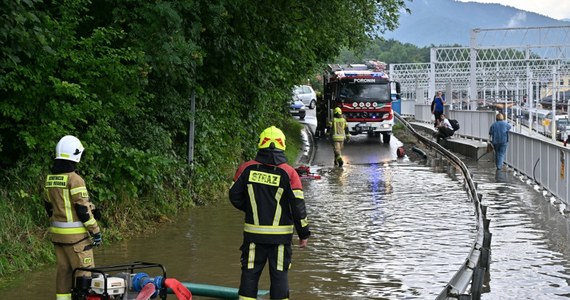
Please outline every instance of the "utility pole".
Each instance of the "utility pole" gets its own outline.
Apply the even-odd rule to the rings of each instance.
[[[557,66],[553,66],[553,74],[552,95],[552,117],[550,126],[552,127],[550,128],[551,134],[551,140],[555,142],[556,140],[556,105],[558,93],[559,85],[559,79],[557,75]]]
[[[191,102],[190,120],[189,125],[189,132],[188,153],[188,162],[191,167],[193,166],[194,147],[195,131],[195,91],[192,91],[190,98]]]

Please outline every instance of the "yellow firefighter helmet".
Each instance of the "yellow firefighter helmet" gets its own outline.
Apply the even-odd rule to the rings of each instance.
[[[267,128],[260,134],[259,138],[258,149],[271,148],[276,148],[281,150],[285,150],[286,146],[285,141],[285,136],[281,130],[274,126],[272,126]]]

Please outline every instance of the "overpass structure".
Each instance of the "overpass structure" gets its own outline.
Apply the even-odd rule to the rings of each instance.
[[[431,48],[430,63],[410,63],[390,65],[390,75],[392,79],[401,83],[403,97],[422,103],[429,103],[437,90],[445,91],[449,103],[456,109],[475,109],[480,106],[493,105],[500,103],[507,105],[514,103],[524,104],[533,107],[548,95],[555,105],[563,103],[565,108],[570,102],[570,93],[561,93],[570,89],[570,26],[547,27],[505,28],[493,29],[472,29],[469,47],[447,47]]]

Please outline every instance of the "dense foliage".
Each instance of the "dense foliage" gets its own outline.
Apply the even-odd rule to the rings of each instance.
[[[109,232],[122,230],[135,220],[166,215],[197,201],[207,201],[216,196],[215,191],[224,191],[236,163],[254,155],[257,133],[268,125],[286,126],[290,88],[339,54],[339,49],[362,44],[375,35],[369,33],[395,28],[404,0],[311,1],[193,0],[158,1],[118,0],[14,0],[1,2],[0,21],[0,207],[5,212],[18,215],[25,225],[1,215],[0,225],[6,226],[0,238],[0,276],[15,259],[7,250],[36,236],[36,230],[47,225],[41,202],[42,180],[51,165],[55,144],[62,135],[73,134],[82,140],[86,151],[79,166],[95,203],[106,211],[105,226]],[[191,121],[196,123],[195,150],[192,165],[188,162],[188,128]],[[26,255],[36,256],[36,261],[46,261],[46,252],[32,252]],[[194,93],[196,101],[196,114],[191,113],[190,99]],[[19,230],[23,233],[14,240],[9,232]]]

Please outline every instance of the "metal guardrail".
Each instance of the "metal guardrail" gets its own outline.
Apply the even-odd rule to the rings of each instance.
[[[481,111],[459,110],[449,110],[447,113],[449,119],[456,119],[462,127],[454,134],[467,138],[485,141],[489,141],[489,127],[495,122],[496,116],[496,111]]]
[[[563,213],[567,212],[570,205],[570,181],[569,177],[570,149],[563,147],[561,143],[553,142],[548,138],[535,132],[530,132],[522,126],[514,126],[509,135],[509,145],[507,149],[506,163],[512,168],[531,179],[549,193],[560,199],[561,204],[558,208]],[[464,138],[485,141],[489,141],[488,131],[491,125],[495,121],[496,111],[449,110],[447,105],[445,112],[449,118],[458,120],[461,127],[454,135]],[[410,100],[402,100],[401,109],[401,115],[413,116],[414,120],[426,123],[433,123],[430,105]]]
[[[567,208],[570,204],[570,177],[569,173],[570,153],[570,149],[551,141],[540,137],[535,134],[530,134],[527,132],[519,132],[511,131],[509,134],[509,143],[507,150],[506,162],[509,166],[530,179],[545,190],[561,200],[558,207],[561,213],[567,212]]]
[[[492,235],[489,230],[489,225],[490,221],[486,217],[486,207],[481,204],[482,195],[477,193],[476,183],[474,181],[471,174],[465,164],[455,155],[440,145],[427,138],[415,131],[411,124],[398,114],[394,113],[397,119],[423,144],[433,149],[457,166],[461,171],[464,178],[464,184],[469,200],[474,203],[477,233],[470,252],[465,261],[461,266],[435,300],[454,299],[480,299],[483,287],[484,279],[486,273],[489,269],[490,259],[490,245]],[[472,288],[467,292],[468,287]]]
[[[460,125],[460,129],[455,134],[455,135],[470,139],[485,141],[487,141],[489,137],[489,128],[495,120],[496,112],[492,111],[455,110],[450,110],[448,105],[445,108],[445,113],[449,119],[456,119]],[[413,115],[416,121],[427,123],[433,123],[434,120],[430,104],[419,104],[412,100],[402,100],[402,115]],[[409,108],[413,102],[413,109]]]

